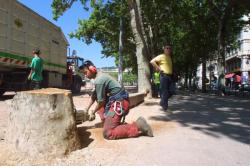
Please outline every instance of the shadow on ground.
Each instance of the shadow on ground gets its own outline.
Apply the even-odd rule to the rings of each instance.
[[[88,131],[86,130],[89,128],[85,127],[78,127],[77,129],[80,140],[81,146],[81,148],[83,148],[87,147],[90,143],[94,141],[94,139],[90,138],[91,133]]]
[[[78,93],[73,93],[72,96],[80,96],[88,94],[86,95],[91,96],[93,92],[92,93],[92,89],[84,89],[83,91],[83,89]]]
[[[10,95],[4,95],[0,97],[0,101],[3,101],[11,99],[16,95],[12,94]]]
[[[174,114],[170,115],[171,119],[180,123],[184,126],[190,127],[195,130],[198,130],[204,133],[214,137],[219,137],[223,135],[243,143],[250,144],[250,100],[248,99],[232,97],[226,97],[212,96],[200,94],[185,95],[181,100],[174,101],[170,108],[174,110]]]
[[[77,127],[77,131],[80,139],[81,147],[82,148],[88,147],[89,144],[94,141],[94,139],[90,138],[91,134],[91,132],[87,130],[89,129],[98,128],[102,128],[102,124],[103,125],[100,121],[100,123],[97,123],[91,126],[85,126]]]

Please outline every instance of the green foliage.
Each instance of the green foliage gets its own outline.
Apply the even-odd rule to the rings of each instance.
[[[225,60],[225,52],[226,48],[230,48],[237,38],[237,36],[241,30],[243,26],[241,18],[245,15],[250,13],[250,5],[249,1],[243,0],[236,1],[234,0],[225,0],[217,1],[207,0],[206,2],[209,9],[209,12],[213,14],[215,21],[218,27],[217,34],[218,34],[217,38],[218,48],[217,47],[218,53],[218,57],[223,60],[220,63],[224,68]]]
[[[137,78],[138,80],[137,75],[134,74],[130,72],[128,73],[123,73],[123,82],[126,83],[132,84],[136,82],[137,82]]]
[[[66,1],[68,0],[53,0],[53,2],[51,6],[53,10],[53,19],[57,20],[67,9],[71,7],[71,5],[77,0],[72,0]]]
[[[243,15],[250,12],[249,2],[245,0],[238,1],[232,0],[215,1],[209,0],[181,0],[177,1],[167,0],[156,0],[152,1],[144,0],[140,0],[141,4],[142,18],[147,44],[150,50],[150,58],[154,57],[162,52],[162,47],[166,41],[173,43],[173,58],[175,70],[182,74],[193,73],[199,63],[203,60],[211,59],[215,57],[218,49],[218,31],[219,27],[218,20],[215,14],[221,14],[231,5],[232,9],[230,15],[225,23],[225,44],[228,49],[235,49],[237,45],[236,37],[244,24],[240,19]],[[92,12],[88,20],[79,20],[79,28],[74,32],[70,33],[70,37],[74,37],[88,44],[94,40],[101,43],[103,48],[102,52],[106,57],[111,56],[116,57],[116,64],[118,64],[119,32],[119,26],[120,18],[123,18],[124,32],[124,48],[123,53],[124,63],[124,67],[132,67],[133,73],[137,73],[137,60],[135,54],[136,48],[132,31],[131,31],[128,1],[120,0],[105,1],[85,0],[80,0],[86,10],[92,7]],[[52,6],[55,20],[62,15],[76,0],[54,0]]]
[[[133,83],[137,82],[137,78],[138,79],[136,74],[134,74],[131,72],[124,72],[123,75],[123,83],[128,85],[132,85]],[[116,72],[111,72],[113,73],[108,73],[108,74],[117,80],[118,76],[118,73]]]
[[[124,68],[128,67],[132,67],[135,72],[137,66],[135,62],[136,58],[134,54],[135,50],[135,46],[133,42],[133,36],[130,27],[130,20],[127,5],[119,0],[115,0],[117,1],[108,2],[104,4],[100,3],[93,6],[93,11],[90,16],[88,20],[79,20],[79,25],[78,29],[74,32],[70,33],[70,37],[74,37],[88,44],[92,43],[93,39],[101,44],[103,49],[102,52],[106,57],[112,56],[116,58],[116,62],[118,65],[119,35],[119,28],[120,18],[123,17],[124,33],[124,45],[123,54],[124,64]]]
[[[64,12],[70,8],[73,4],[75,2],[79,0],[53,0],[52,4],[51,5],[51,6],[53,10],[53,19],[57,20],[60,16],[62,16]],[[90,5],[93,7],[97,4],[101,4],[102,2],[103,1],[99,0],[98,1],[97,3],[96,0],[80,0],[80,1],[82,4],[85,10],[89,10],[89,7],[87,6],[87,2],[90,1]]]

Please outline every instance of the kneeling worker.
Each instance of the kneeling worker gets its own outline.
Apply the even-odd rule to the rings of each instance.
[[[123,138],[136,137],[142,135],[153,137],[153,133],[151,128],[143,117],[139,117],[135,122],[131,124],[123,123],[124,117],[128,114],[129,110],[129,99],[128,92],[124,90],[118,82],[106,74],[98,73],[96,68],[91,61],[85,61],[85,63],[80,67],[80,71],[83,72],[86,77],[90,79],[94,79],[95,90],[92,95],[85,111],[88,111],[89,116],[89,120],[95,120],[95,113],[98,112],[104,125],[103,134],[104,138],[109,139],[118,139]],[[94,110],[89,110],[96,100],[97,101],[97,105],[95,106]]]

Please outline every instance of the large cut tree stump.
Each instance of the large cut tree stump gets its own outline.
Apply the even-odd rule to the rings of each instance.
[[[76,126],[74,108],[72,100],[71,92],[64,90],[52,88],[35,90],[31,91],[19,92],[14,97],[10,105],[11,110],[10,112],[8,126],[6,136],[6,140],[9,146],[11,146],[15,151],[20,152],[28,157],[35,157],[43,155],[50,156],[61,156],[80,148],[80,144]]]

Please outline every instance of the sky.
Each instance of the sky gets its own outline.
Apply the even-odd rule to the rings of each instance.
[[[94,41],[89,45],[88,45],[83,42],[79,40],[74,38],[70,39],[68,35],[70,32],[74,32],[78,27],[78,20],[81,19],[86,19],[89,17],[90,13],[84,10],[83,7],[80,2],[75,2],[71,8],[67,11],[56,21],[53,20],[52,7],[51,9],[52,0],[17,0],[34,11],[45,18],[61,28],[65,35],[70,45],[70,51],[75,50],[77,51],[77,55],[84,58],[85,59],[91,60],[98,68],[103,67],[108,67],[115,66],[114,59],[115,58],[102,58],[103,55],[101,53],[102,48],[101,44]]]

